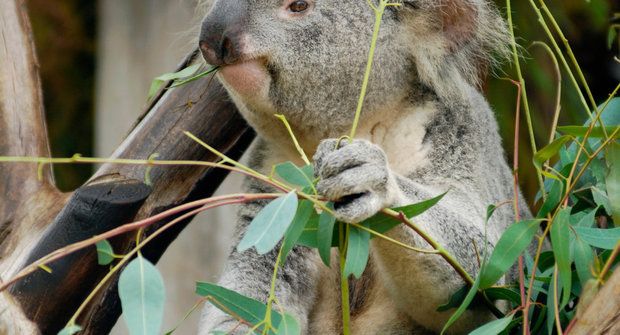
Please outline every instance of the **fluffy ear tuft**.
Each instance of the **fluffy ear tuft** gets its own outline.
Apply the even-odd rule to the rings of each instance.
[[[440,12],[441,21],[443,32],[447,42],[448,49],[451,51],[456,51],[462,46],[470,41],[475,37],[478,20],[478,10],[473,4],[465,0],[440,0],[437,8]]]

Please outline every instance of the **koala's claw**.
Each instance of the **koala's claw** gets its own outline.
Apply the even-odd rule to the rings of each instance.
[[[345,140],[328,139],[321,142],[314,157],[315,167],[315,174],[320,180],[317,185],[317,192],[335,202],[335,211],[337,219],[348,223],[359,222],[370,217],[385,207],[393,205],[394,199],[394,192],[393,188],[397,188],[394,176],[388,166],[386,155],[380,147],[365,140],[355,140],[350,143]]]

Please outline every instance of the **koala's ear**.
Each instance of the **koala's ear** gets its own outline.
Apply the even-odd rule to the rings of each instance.
[[[453,51],[457,50],[476,36],[478,16],[478,10],[471,0],[439,0],[438,10],[441,11],[440,15],[443,32],[448,44],[449,51]]]

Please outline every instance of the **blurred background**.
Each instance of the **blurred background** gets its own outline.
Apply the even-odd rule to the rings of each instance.
[[[193,45],[201,14],[196,11],[198,0],[107,0],[93,1],[71,0],[28,0],[40,65],[52,152],[55,157],[69,157],[76,153],[86,156],[108,156],[120,142],[143,111],[149,86],[153,78],[162,73],[171,72]],[[168,301],[164,330],[174,327],[197,300],[193,293],[195,280],[216,280],[227,252],[234,215],[234,207],[202,217],[190,226],[167,253],[159,265],[166,280]],[[620,0],[547,0],[548,5],[570,41],[598,103],[602,103],[620,81],[620,65],[613,57],[619,55],[618,38],[610,39],[609,31],[615,13],[620,12]],[[512,1],[518,40],[524,51],[524,71],[527,82],[538,145],[546,143],[555,105],[557,79],[551,60],[541,47],[531,47],[533,41],[547,41],[527,0]],[[508,160],[512,162],[516,92],[516,87],[502,77],[516,78],[513,69],[509,63],[485,84],[489,99],[497,114]],[[522,122],[520,150],[520,183],[531,204],[537,188],[531,161],[531,152],[525,126]],[[563,81],[561,124],[581,124],[586,118],[566,77]],[[75,165],[55,168],[56,181],[62,190],[71,190],[82,184],[92,173],[91,166]],[[179,334],[192,333],[196,328],[198,312],[179,328]],[[230,193],[239,188],[239,178],[229,178],[220,192]],[[497,0],[499,7],[505,8],[505,0]],[[125,333],[121,325],[114,332]]]

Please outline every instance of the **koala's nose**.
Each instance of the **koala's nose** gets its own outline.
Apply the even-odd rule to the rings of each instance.
[[[211,65],[218,66],[236,63],[240,58],[240,48],[239,43],[231,38],[224,35],[219,36],[207,36],[203,39],[200,40],[199,44],[200,50],[205,60]]]
[[[247,11],[243,2],[227,0],[226,1],[217,1],[212,10],[207,16],[202,24],[199,42],[200,51],[207,62],[212,65],[217,66],[237,63],[242,57],[243,48],[242,43],[247,20]]]

